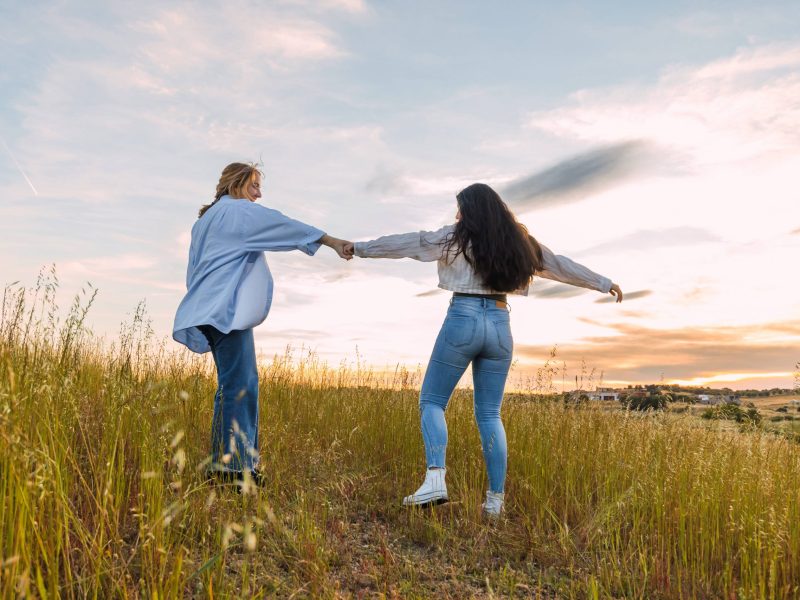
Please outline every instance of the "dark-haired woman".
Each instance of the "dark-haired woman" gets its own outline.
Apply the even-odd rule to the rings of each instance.
[[[258,444],[258,377],[253,328],[265,320],[271,305],[274,284],[263,252],[299,250],[313,256],[322,244],[329,246],[343,258],[350,259],[343,252],[346,241],[331,237],[319,229],[288,217],[256,202],[261,196],[261,172],[255,164],[233,163],[225,167],[220,177],[213,202],[202,206],[192,230],[186,281],[187,293],[178,307],[173,330],[173,339],[199,354],[211,351],[217,371],[218,385],[215,396],[211,440],[213,461],[208,474],[224,481],[243,481],[248,474],[260,484]]]
[[[446,318],[435,343],[420,394],[421,425],[428,469],[423,484],[402,502],[406,506],[438,504],[448,500],[445,463],[448,436],[444,413],[454,389],[468,365],[472,363],[475,414],[490,484],[483,507],[484,514],[497,517],[503,510],[507,455],[506,436],[500,415],[505,383],[512,359],[513,344],[506,294],[526,295],[533,275],[615,295],[618,302],[622,300],[621,289],[610,280],[565,257],[555,255],[528,234],[496,192],[487,185],[475,183],[457,194],[456,223],[432,232],[426,231],[386,236],[344,248],[362,258],[411,258],[427,262],[438,261],[439,287],[453,292]]]

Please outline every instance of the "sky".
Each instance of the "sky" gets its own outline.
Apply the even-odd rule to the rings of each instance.
[[[739,388],[791,387],[800,352],[800,152],[800,4],[793,2],[374,2],[367,0],[179,2],[0,2],[0,282],[32,286],[42,265],[56,264],[63,306],[88,282],[100,290],[88,321],[95,333],[112,341],[143,299],[158,339],[169,338],[176,308],[183,295],[190,230],[200,206],[210,201],[223,166],[234,161],[262,161],[265,175],[262,203],[344,239],[367,240],[384,234],[436,229],[454,221],[456,192],[476,180],[495,186],[537,240],[620,284],[627,297],[621,305],[596,292],[536,279],[530,296],[510,299],[516,356],[511,379],[531,378],[556,346],[572,377],[584,364],[608,385],[664,382]],[[257,346],[266,359],[288,347],[309,349],[333,366],[358,359],[378,369],[425,365],[447,308],[448,294],[438,289],[435,264],[401,260],[341,260],[324,247],[313,258],[296,251],[267,256],[276,281],[274,305],[267,320],[255,330]]]

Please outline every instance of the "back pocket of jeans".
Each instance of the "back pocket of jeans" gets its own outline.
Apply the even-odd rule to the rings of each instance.
[[[473,340],[475,332],[475,319],[470,317],[458,316],[448,316],[446,320],[445,331],[445,338],[447,343],[452,346],[458,347],[470,344]]]
[[[512,352],[513,346],[513,340],[508,319],[500,319],[492,321],[498,341],[498,344],[503,351],[508,352]]]

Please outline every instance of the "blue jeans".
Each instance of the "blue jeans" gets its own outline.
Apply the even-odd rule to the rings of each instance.
[[[211,437],[212,451],[212,469],[230,471],[254,470],[258,462],[258,376],[253,333],[252,329],[231,331],[226,335],[208,324],[198,327],[209,342],[217,371],[218,385],[215,395]],[[227,454],[231,458],[227,463],[224,459]]]
[[[497,307],[495,300],[472,297],[453,297],[446,318],[435,343],[422,386],[420,398],[421,425],[428,467],[445,467],[448,436],[445,413],[450,397],[467,366],[472,363],[474,390],[474,412],[480,435],[491,491],[503,493],[506,473],[507,455],[506,435],[500,416],[504,388],[512,358],[513,345],[508,309]]]

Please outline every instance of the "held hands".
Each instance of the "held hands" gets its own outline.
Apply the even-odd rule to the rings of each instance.
[[[331,248],[344,260],[352,260],[354,253],[354,246],[352,242],[332,237],[326,234],[318,242]]]
[[[616,303],[620,303],[623,299],[623,295],[622,291],[618,285],[613,282],[609,292],[611,295],[616,296]]]

